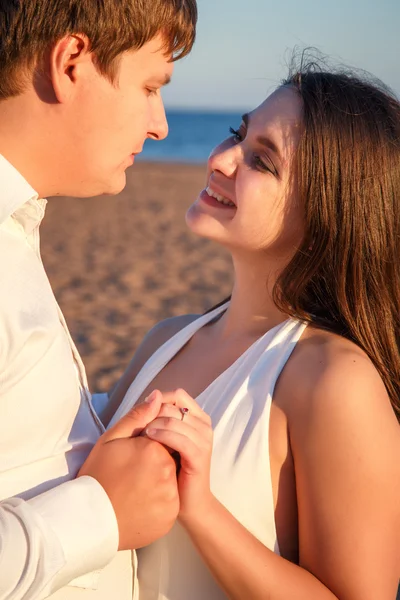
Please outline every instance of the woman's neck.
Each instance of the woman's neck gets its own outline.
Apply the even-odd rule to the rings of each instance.
[[[252,260],[234,260],[234,283],[231,300],[228,308],[222,316],[213,326],[214,334],[220,338],[227,339],[233,339],[244,336],[259,337],[269,330],[287,319],[288,315],[280,311],[273,302],[273,290],[278,274],[282,267],[277,266],[266,268],[265,259],[257,264],[253,256]]]

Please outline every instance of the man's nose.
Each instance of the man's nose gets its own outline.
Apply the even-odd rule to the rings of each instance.
[[[169,129],[164,107],[162,103],[158,110],[153,114],[153,118],[150,125],[148,133],[148,137],[155,140],[162,140],[166,138],[168,134]]]

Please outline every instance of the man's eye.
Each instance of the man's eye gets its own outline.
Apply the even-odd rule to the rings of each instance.
[[[146,89],[148,96],[152,96],[156,95],[158,90],[157,89],[147,88]]]

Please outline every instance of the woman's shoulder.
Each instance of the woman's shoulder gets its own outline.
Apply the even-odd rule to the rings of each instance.
[[[310,380],[314,383],[314,379],[319,377],[334,369],[342,368],[364,369],[369,370],[375,368],[364,350],[351,340],[330,331],[318,328],[310,324],[304,332],[295,349],[292,362],[293,368],[300,370],[305,382]],[[309,367],[304,371],[305,366]]]
[[[329,375],[337,375],[340,371],[344,376],[352,373],[372,376],[378,374],[377,370],[364,350],[351,340],[327,330],[321,329],[310,325],[306,329],[298,343],[288,364],[296,373],[302,383],[314,387],[317,382]]]
[[[293,423],[300,424],[316,416],[323,410],[325,414],[334,413],[337,417],[340,412],[353,412],[379,414],[386,413],[393,414],[386,388],[377,369],[364,350],[350,340],[331,332],[309,326],[298,343],[283,372],[277,387],[279,398],[287,410],[288,417]]]
[[[148,358],[160,347],[175,335],[194,321],[202,316],[199,314],[186,314],[172,317],[159,321],[145,336],[138,350],[140,353]]]
[[[159,348],[170,339],[195,320],[201,316],[197,314],[188,314],[179,316],[168,318],[156,324],[146,335],[136,351],[131,361],[120,379],[112,391],[111,397],[113,405],[118,406],[131,384],[146,363]]]

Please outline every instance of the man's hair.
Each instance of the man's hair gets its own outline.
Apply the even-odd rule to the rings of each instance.
[[[177,60],[190,52],[194,43],[197,18],[197,9],[196,0],[0,0],[0,100],[22,93],[34,69],[57,41],[68,35],[75,34],[83,34],[88,37],[98,71],[113,81],[117,72],[118,58],[124,51],[137,50],[160,33],[165,41],[164,49],[166,54],[171,56],[171,60]]]

